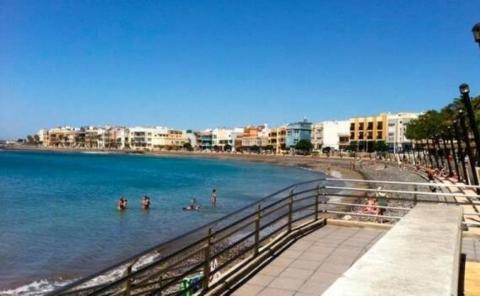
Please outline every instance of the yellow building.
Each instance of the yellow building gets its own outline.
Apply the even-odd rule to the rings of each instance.
[[[363,142],[386,141],[387,137],[388,121],[388,114],[384,113],[377,116],[363,117],[356,117],[350,119],[350,141]]]
[[[281,153],[282,150],[285,150],[286,136],[286,128],[284,125],[283,127],[273,128],[270,131],[268,137],[268,144],[272,146],[275,153],[277,154]]]

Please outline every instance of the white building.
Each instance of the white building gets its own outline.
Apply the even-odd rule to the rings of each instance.
[[[37,133],[39,140],[40,143],[44,146],[48,146],[48,129],[40,129]]]
[[[129,145],[131,149],[138,150],[152,150],[153,146],[152,141],[153,135],[156,133],[157,129],[152,127],[134,127],[129,129]]]
[[[224,146],[228,145],[231,147],[233,146],[232,135],[233,130],[232,129],[222,128],[216,128],[211,131],[212,137],[212,147],[216,146],[220,148],[220,150],[224,150]]]
[[[417,117],[423,113],[410,113],[404,112],[406,113],[388,113],[387,115],[388,125],[387,144],[395,151],[403,150],[406,146],[411,145],[411,141],[405,137],[405,133],[407,125],[411,120],[419,118]]]
[[[342,146],[348,144],[348,139],[350,135],[350,121],[323,121],[325,122],[314,123],[312,126],[312,143],[314,147],[314,150],[320,150],[328,147],[335,150],[339,150]]]
[[[183,136],[185,139],[187,144],[189,142],[193,149],[198,149],[199,144],[198,141],[197,134],[191,130],[186,130],[184,131],[183,132]]]

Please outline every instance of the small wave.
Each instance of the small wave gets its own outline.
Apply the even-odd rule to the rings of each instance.
[[[62,279],[51,281],[44,279],[41,280],[37,280],[25,285],[12,289],[0,291],[0,296],[37,296],[45,294],[70,283],[74,280],[62,280]],[[119,277],[123,276],[127,265],[124,265],[105,274],[97,277],[79,286],[78,288],[85,288],[103,284],[119,278]],[[159,254],[148,254],[142,257],[134,264],[133,269],[134,271],[151,262],[158,258]]]
[[[45,279],[41,279],[43,280],[38,280],[22,286],[12,289],[0,291],[1,296],[19,295],[24,296],[33,296],[42,295],[46,293],[50,292],[57,288],[61,287],[72,282],[71,280],[63,280],[49,281]]]

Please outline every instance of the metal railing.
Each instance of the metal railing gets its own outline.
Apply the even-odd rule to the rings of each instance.
[[[205,292],[220,287],[230,275],[243,266],[271,252],[269,245],[294,239],[305,232],[322,226],[325,218],[346,218],[365,219],[385,223],[395,223],[418,202],[461,204],[453,198],[459,194],[439,192],[430,192],[432,187],[441,188],[442,184],[398,182],[348,179],[326,179],[322,178],[296,184],[289,186],[221,218],[147,250],[119,263],[53,291],[48,295],[181,295],[187,291],[199,290]],[[363,201],[380,193],[387,195],[388,205],[375,205],[376,210],[382,209],[378,213],[362,210],[372,208]],[[471,202],[480,205],[479,201],[480,196],[469,196]],[[370,188],[375,185],[386,186],[379,189]],[[351,184],[364,185],[355,187]]]

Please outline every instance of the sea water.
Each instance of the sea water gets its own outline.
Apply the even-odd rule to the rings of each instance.
[[[159,157],[155,156],[69,153],[29,152],[0,151],[0,294],[37,293],[101,269],[175,236],[220,217],[290,184],[320,177],[317,173],[293,167],[285,167],[248,162],[187,157]],[[197,212],[182,211],[194,196],[203,209]],[[128,199],[129,208],[121,212],[116,209],[116,202],[122,195]],[[152,206],[149,211],[142,210],[140,202],[143,195],[151,196]],[[217,189],[217,209],[210,209],[210,193],[213,188]]]

